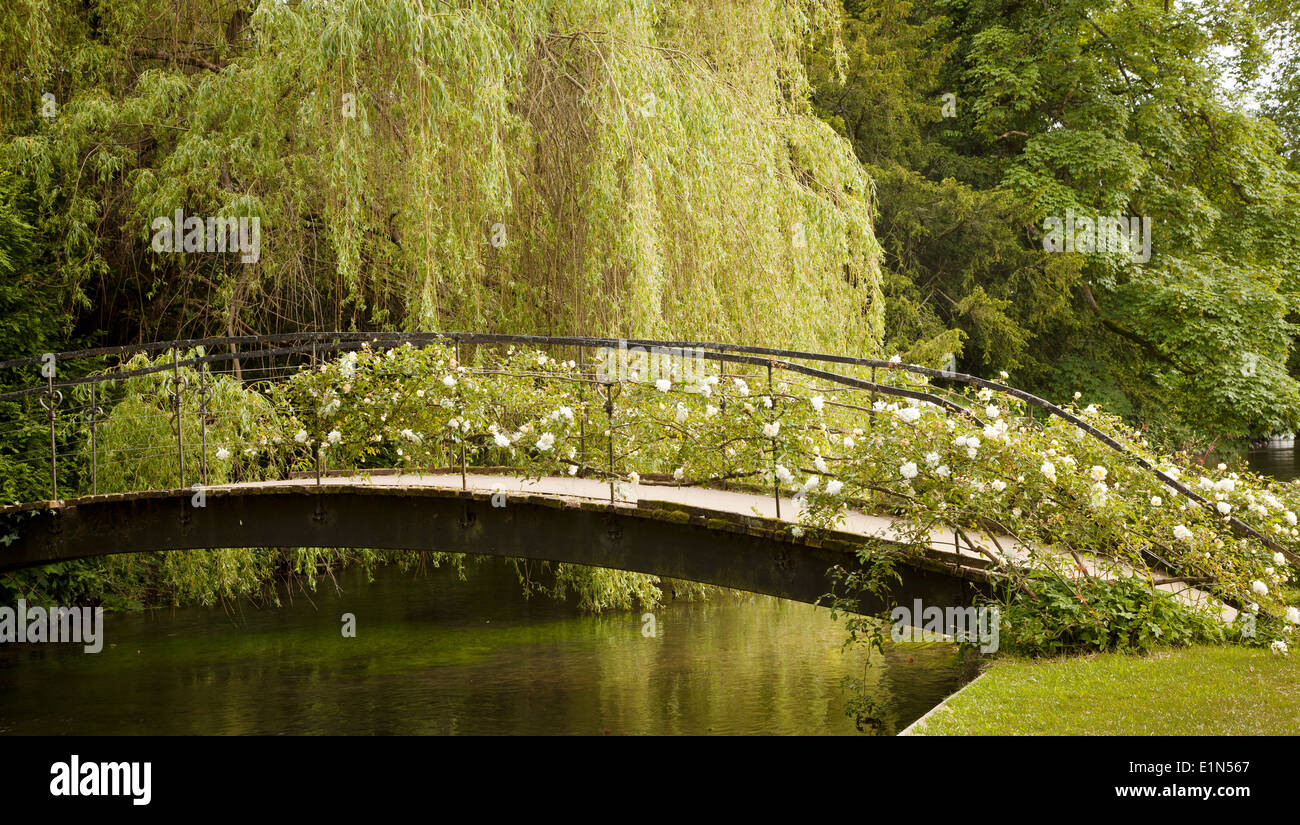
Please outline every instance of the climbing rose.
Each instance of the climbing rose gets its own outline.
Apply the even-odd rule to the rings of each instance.
[[[917,465],[913,462],[906,462],[900,466],[899,471],[902,477],[909,480],[915,478],[917,474]]]
[[[793,476],[789,469],[782,465],[778,464],[775,468],[775,475],[781,484],[785,484],[787,485],[793,482]]]

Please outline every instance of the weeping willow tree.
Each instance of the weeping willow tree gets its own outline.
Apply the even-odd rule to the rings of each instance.
[[[809,48],[838,48],[839,4],[828,0],[762,0],[758,2],[550,0],[497,3],[368,0],[277,2],[174,0],[162,11],[154,0],[20,0],[3,11],[0,163],[19,172],[37,204],[34,222],[53,254],[49,280],[83,308],[67,321],[108,330],[111,338],[368,326],[699,337],[860,352],[874,351],[881,334],[878,249],[871,227],[872,185],[846,144],[810,112],[803,60]],[[258,217],[262,233],[259,258],[247,264],[234,254],[156,252],[150,245],[153,220],[179,211],[198,217]]]

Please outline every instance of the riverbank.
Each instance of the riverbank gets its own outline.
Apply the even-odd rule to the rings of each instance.
[[[985,675],[935,710],[911,732],[917,735],[1300,735],[1300,655],[1279,656],[1261,648],[1198,646],[1157,651],[1143,656],[1112,653],[1071,658],[1033,660],[1010,657],[995,660]]]

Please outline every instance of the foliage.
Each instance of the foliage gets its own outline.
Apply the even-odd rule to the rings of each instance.
[[[880,336],[878,249],[870,224],[871,182],[843,141],[809,111],[802,53],[807,45],[837,42],[838,6],[830,0],[777,0],[723,7],[697,2],[563,0],[423,6],[400,0],[282,3],[180,1],[161,17],[139,0],[84,4],[70,0],[29,0],[2,16],[0,43],[26,37],[27,48],[6,49],[0,91],[0,160],[36,192],[36,243],[54,259],[50,288],[114,341],[156,340],[193,334],[330,328],[476,329],[724,338],[869,352]],[[247,264],[236,254],[152,251],[153,220],[179,210],[198,217],[257,217],[262,227],[260,258]],[[46,92],[57,107],[44,117]]]
[[[1025,578],[1037,599],[1032,605],[1019,588],[1009,589],[999,611],[1003,626],[1000,636],[1001,650],[1016,655],[1045,656],[1102,651],[1145,652],[1156,646],[1184,646],[1199,642],[1221,642],[1225,636],[1216,611],[1201,613],[1136,577],[1122,577],[1110,580],[1089,576],[1062,578],[1046,573],[1033,573]]]
[[[1294,429],[1300,420],[1300,387],[1295,380],[1295,316],[1300,296],[1300,179],[1295,172],[1295,9],[1292,0],[1244,0],[1172,5],[1156,0],[1085,0],[1019,5],[973,0],[846,0],[847,72],[837,75],[838,57],[827,48],[810,54],[815,109],[849,138],[879,186],[877,232],[885,251],[886,341],[913,361],[939,366],[950,351],[968,371],[1001,367],[1013,372],[1018,385],[1057,401],[1080,389],[1169,445],[1197,447]],[[1069,210],[1080,216],[1124,215],[1151,219],[1151,259],[1143,263],[1112,252],[1046,252],[1041,244],[1047,216],[1065,219]],[[1261,113],[1249,110],[1251,93],[1265,102]]]
[[[20,352],[35,355],[64,348],[56,343],[66,331],[67,320],[57,302],[57,297],[42,284],[46,267],[40,263],[32,221],[31,201],[14,178],[0,170],[0,353]],[[48,422],[43,422],[36,400],[0,402],[0,501],[7,502],[38,499],[44,496],[48,487],[48,469],[43,474],[31,457],[49,450]],[[15,375],[6,370],[0,378],[0,392],[24,388],[37,372],[34,368],[29,375]]]

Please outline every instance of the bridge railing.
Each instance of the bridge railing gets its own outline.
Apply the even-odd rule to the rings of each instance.
[[[611,353],[657,353],[701,359],[716,372],[720,403],[748,403],[731,391],[735,379],[754,384],[754,396],[779,397],[778,384],[797,382],[806,390],[824,388],[840,397],[831,404],[857,416],[866,431],[890,403],[929,404],[984,427],[981,400],[997,397],[1021,425],[1040,428],[1051,417],[1066,423],[1149,473],[1164,486],[1213,513],[1215,504],[1157,466],[1141,446],[1099,429],[1077,413],[996,380],[893,361],[705,341],[536,336],[475,332],[323,332],[264,336],[210,337],[56,353],[0,362],[0,406],[14,428],[25,433],[24,450],[7,457],[11,463],[44,470],[48,500],[134,488],[130,485],[159,478],[159,467],[172,466],[177,489],[213,482],[213,460],[232,447],[257,452],[264,444],[229,443],[212,438],[226,423],[224,417],[311,415],[312,410],[292,407],[251,411],[220,404],[214,393],[234,387],[281,387],[306,370],[321,368],[347,352],[439,347],[455,353],[455,362],[473,376],[499,370],[501,350],[531,348],[552,353],[553,362],[574,365],[566,370],[536,369],[524,377],[540,382],[564,381],[574,386],[580,460],[572,463],[579,475],[605,478],[612,498],[630,473],[618,460],[620,435],[634,428],[626,422],[614,423],[623,388],[644,388],[647,376],[629,374]],[[459,467],[463,477],[473,467],[503,461],[506,448],[487,443],[437,439],[437,449],[426,451],[444,470]],[[265,462],[257,469],[261,478],[284,478],[295,472],[328,472],[330,444],[314,443],[310,467],[300,461]],[[746,474],[683,480],[756,486],[771,466],[759,469],[752,442]],[[1294,563],[1296,555],[1234,515],[1221,520],[1235,532],[1283,553]],[[135,441],[102,441],[106,421],[137,421]],[[133,461],[119,466],[117,474],[106,475],[103,468],[125,455]],[[149,387],[158,403],[139,404],[141,386]],[[777,507],[780,507],[780,484],[772,485]],[[121,466],[142,468],[124,475]]]

